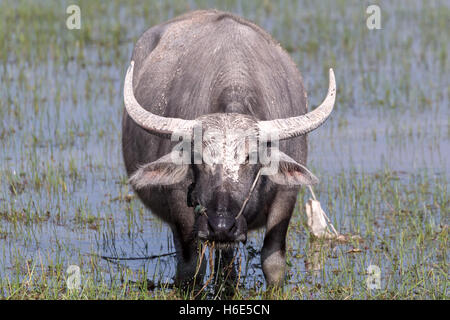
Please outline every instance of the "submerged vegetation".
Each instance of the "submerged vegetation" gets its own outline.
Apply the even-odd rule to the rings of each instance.
[[[240,286],[234,299],[258,299],[268,297],[282,299],[448,299],[448,231],[449,217],[448,176],[450,152],[448,57],[450,8],[447,1],[378,1],[381,11],[381,30],[369,30],[366,25],[368,1],[240,1],[236,0],[110,1],[0,1],[0,220],[0,297],[8,299],[180,299],[193,297],[194,293],[182,293],[171,288],[175,267],[174,251],[170,230],[147,211],[128,186],[121,153],[122,84],[134,43],[146,29],[186,11],[201,8],[215,8],[235,12],[255,22],[271,33],[292,56],[303,76],[311,106],[318,105],[326,89],[328,67],[333,67],[336,73],[337,99],[335,110],[326,124],[309,135],[309,166],[321,181],[315,192],[336,228],[343,234],[358,234],[362,239],[342,243],[314,241],[307,233],[304,203],[310,195],[302,190],[288,234],[288,272],[284,292],[266,292],[259,257],[264,230],[250,233],[248,243],[240,248]],[[66,26],[66,7],[74,3],[81,7],[81,30],[69,30]],[[68,290],[69,265],[79,265],[81,273],[81,290]],[[379,289],[369,289],[370,266],[379,267]],[[210,285],[198,297],[215,298]],[[162,255],[153,259],[115,260],[101,257],[141,258]]]

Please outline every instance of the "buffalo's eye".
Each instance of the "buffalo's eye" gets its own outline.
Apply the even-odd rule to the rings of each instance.
[[[249,164],[250,156],[251,155],[247,155],[245,159],[244,164],[247,165]]]

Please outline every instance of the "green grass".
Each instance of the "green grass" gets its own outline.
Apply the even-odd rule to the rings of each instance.
[[[382,14],[382,30],[368,30],[365,24],[367,1],[219,1],[215,0],[169,1],[0,1],[0,177],[0,299],[183,299],[192,297],[192,293],[176,291],[166,284],[175,273],[175,259],[171,256],[148,260],[109,262],[97,256],[140,257],[174,252],[170,230],[147,211],[128,188],[121,152],[122,83],[134,43],[146,29],[186,11],[198,8],[215,8],[232,11],[252,20],[270,32],[292,56],[303,76],[311,106],[318,105],[326,94],[328,67],[334,67],[337,81],[337,102],[331,120],[309,136],[309,166],[321,180],[315,191],[339,232],[359,235],[364,240],[345,243],[324,243],[311,240],[306,230],[304,203],[308,196],[303,190],[289,230],[287,279],[284,291],[267,292],[258,259],[264,231],[251,233],[246,249],[242,248],[241,285],[234,299],[448,299],[448,183],[450,126],[448,120],[449,82],[448,47],[450,36],[447,26],[450,9],[446,1],[378,1]],[[65,7],[74,3],[81,7],[81,30],[67,30]],[[83,283],[80,291],[69,291],[66,284],[68,265],[79,265]],[[368,265],[380,266],[381,289],[368,291],[366,283]],[[200,297],[210,299],[214,296],[209,285]]]

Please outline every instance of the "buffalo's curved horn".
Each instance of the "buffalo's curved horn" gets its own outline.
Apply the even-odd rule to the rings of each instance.
[[[330,68],[329,73],[329,86],[327,95],[322,104],[312,111],[300,116],[282,119],[263,121],[259,121],[258,124],[262,138],[282,140],[291,138],[305,134],[317,128],[324,123],[331,113],[334,106],[336,94],[336,84],[333,69]]]
[[[171,134],[175,132],[180,135],[192,135],[192,128],[199,123],[195,120],[187,120],[176,118],[163,117],[152,113],[146,110],[139,104],[134,95],[132,82],[133,78],[134,62],[132,60],[126,74],[124,86],[124,101],[126,110],[129,116],[141,127],[154,134],[169,138]]]

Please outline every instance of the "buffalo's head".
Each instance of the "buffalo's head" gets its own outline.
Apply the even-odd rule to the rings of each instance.
[[[330,68],[330,83],[327,97],[321,105],[307,114],[290,118],[265,121],[260,121],[249,115],[230,113],[207,114],[194,120],[161,117],[150,112],[141,107],[134,96],[132,84],[134,62],[132,61],[126,76],[124,88],[124,99],[127,112],[138,125],[152,133],[179,142],[170,153],[153,162],[144,165],[134,172],[130,179],[131,184],[137,189],[153,185],[170,185],[182,182],[188,177],[192,177],[192,183],[187,191],[187,205],[192,206],[197,217],[196,228],[198,239],[209,240],[224,244],[245,242],[247,235],[247,223],[256,218],[259,199],[269,196],[267,190],[267,183],[261,183],[265,178],[276,184],[289,185],[312,185],[318,180],[303,166],[278,149],[278,141],[295,137],[308,133],[322,124],[330,114],[334,105],[336,88],[333,72]]]

